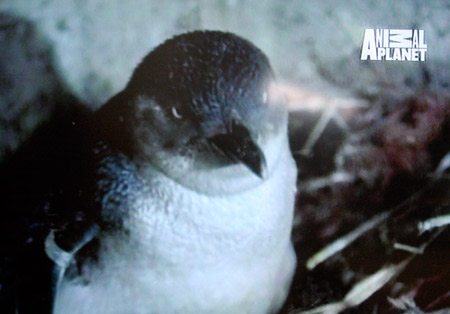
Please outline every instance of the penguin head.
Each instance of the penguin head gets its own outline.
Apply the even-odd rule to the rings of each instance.
[[[236,190],[259,183],[267,178],[272,159],[276,153],[268,152],[275,137],[286,132],[286,113],[280,106],[271,106],[269,99],[269,88],[274,76],[268,60],[262,51],[246,40],[232,34],[215,31],[197,31],[177,36],[163,43],[146,56],[134,72],[130,81],[125,90],[128,101],[132,104],[131,127],[135,141],[138,165],[151,164],[182,184],[198,190]],[[229,176],[243,184],[223,180],[219,180]]]

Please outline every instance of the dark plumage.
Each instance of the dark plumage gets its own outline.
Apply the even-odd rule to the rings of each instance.
[[[89,281],[82,273],[85,261],[95,264],[101,239],[97,234],[122,233],[124,237],[131,230],[122,224],[129,210],[127,203],[131,195],[141,193],[146,187],[143,172],[149,164],[177,180],[190,171],[195,172],[200,164],[210,170],[234,164],[242,164],[262,179],[266,166],[264,153],[256,143],[256,138],[265,125],[273,122],[274,128],[261,135],[271,134],[279,128],[277,115],[271,115],[266,104],[266,91],[273,76],[268,60],[261,51],[252,44],[230,33],[214,32],[193,32],[174,37],[153,50],[136,69],[126,88],[111,99],[96,113],[83,112],[77,109],[55,116],[51,123],[41,129],[13,156],[3,163],[1,189],[5,193],[6,205],[1,212],[0,308],[3,313],[11,313],[18,309],[20,313],[50,313],[55,284],[55,258],[49,259],[45,251],[49,234],[54,232],[54,242],[59,249],[74,254],[73,260],[64,273],[66,277]],[[187,158],[193,161],[185,171],[182,161]],[[207,181],[199,188],[209,188]]]
[[[216,32],[208,32],[208,36],[204,36],[204,32],[197,31],[173,38],[163,43],[144,59],[136,69],[126,89],[134,94],[155,96],[159,102],[171,106],[166,102],[171,101],[180,106],[180,112],[193,115],[201,122],[220,119],[211,119],[209,115],[230,115],[231,103],[235,109],[242,105],[246,112],[253,106],[257,106],[264,89],[272,77],[272,71],[265,55],[251,43],[230,33]]]

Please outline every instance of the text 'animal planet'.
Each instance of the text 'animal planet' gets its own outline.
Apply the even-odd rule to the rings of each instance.
[[[372,60],[379,61],[383,60],[388,61],[426,61],[427,45],[424,38],[424,30],[396,29],[366,29],[364,35],[363,43],[361,51],[361,60]]]

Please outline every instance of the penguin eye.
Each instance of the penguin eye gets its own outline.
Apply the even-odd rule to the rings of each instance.
[[[183,117],[183,116],[176,107],[172,107],[171,110],[172,115],[177,119],[182,119]]]

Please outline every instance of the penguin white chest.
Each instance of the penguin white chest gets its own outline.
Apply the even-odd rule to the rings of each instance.
[[[110,314],[191,313],[272,313],[279,309],[287,295],[296,262],[295,254],[290,241],[294,201],[296,172],[291,157],[287,158],[271,177],[255,188],[226,197],[210,197],[195,193],[166,178],[160,177],[162,189],[145,190],[130,201],[130,214],[125,223],[127,232],[102,235],[98,262],[83,266],[83,275],[87,280],[65,278],[61,283],[56,295],[54,314],[73,314],[96,313]]]

